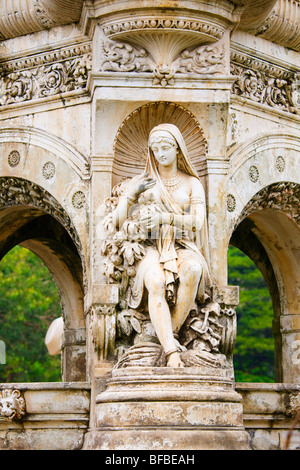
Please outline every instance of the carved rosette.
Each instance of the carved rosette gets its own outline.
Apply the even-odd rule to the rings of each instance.
[[[21,420],[26,412],[26,407],[25,400],[22,394],[19,390],[5,389],[0,392],[0,414],[4,419],[8,421],[17,420]]]
[[[99,360],[105,360],[114,355],[116,330],[116,310],[115,305],[107,304],[94,304],[90,310],[90,331],[93,344]]]

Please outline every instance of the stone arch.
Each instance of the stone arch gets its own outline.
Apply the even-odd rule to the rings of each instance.
[[[10,177],[0,177],[0,184],[0,255],[1,259],[8,251],[18,244],[27,248],[40,257],[50,271],[59,290],[64,318],[64,342],[62,354],[63,376],[64,380],[84,380],[85,374],[85,352],[84,341],[85,323],[83,306],[84,286],[81,244],[75,229],[69,216],[57,201],[46,190],[31,182],[23,179]]]
[[[229,242],[240,249],[252,259],[261,271],[268,285],[273,304],[274,314],[273,328],[275,340],[275,377],[278,382],[300,383],[300,369],[298,361],[291,360],[295,355],[295,349],[299,343],[300,309],[300,273],[299,269],[300,255],[300,217],[299,213],[300,193],[300,185],[296,183],[280,182],[269,185],[258,192],[245,206],[236,223]]]
[[[142,172],[145,166],[147,154],[148,140],[149,134],[153,127],[161,123],[168,123],[175,124],[181,131],[185,140],[192,161],[199,173],[206,163],[207,143],[203,131],[197,119],[192,113],[182,106],[178,104],[170,102],[162,102],[158,101],[145,104],[136,109],[129,115],[125,119],[118,130],[114,144],[114,158],[112,171],[113,175],[113,186],[125,177],[132,177]],[[131,146],[134,141],[135,147]]]
[[[300,148],[300,140],[298,136],[277,134],[257,138],[230,150],[231,169],[227,183],[227,217],[228,243],[237,247],[253,260],[262,273],[267,283],[272,300],[274,313],[273,327],[275,342],[275,376],[277,382],[300,382],[300,367],[297,360],[292,363],[291,358],[298,352],[294,349],[299,344],[300,316],[299,292],[300,288],[299,269],[300,244],[299,209],[300,185],[299,172],[297,172]]]
[[[64,338],[62,356],[62,364],[63,380],[70,381],[85,380],[86,374],[85,357],[86,353],[85,322],[83,299],[87,285],[87,264],[88,216],[89,166],[86,158],[70,145],[57,137],[38,129],[19,127],[0,129],[0,179],[1,183],[0,200],[1,247],[0,252],[1,257],[17,244],[27,247],[42,259],[52,274],[60,294],[64,315]]]

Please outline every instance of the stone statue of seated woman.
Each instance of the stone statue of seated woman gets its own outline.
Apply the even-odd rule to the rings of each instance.
[[[185,142],[179,129],[171,124],[160,124],[150,132],[146,167],[144,173],[120,184],[113,191],[113,195],[108,201],[109,213],[104,222],[108,235],[103,247],[104,272],[111,281],[120,283],[122,296],[118,318],[120,349],[124,354],[117,363],[117,367],[125,367],[129,365],[164,365],[175,367],[204,364],[214,365],[219,362],[221,356],[218,349],[222,328],[218,322],[219,306],[215,304],[207,307],[212,283],[209,268],[205,195],[197,173],[190,160]],[[125,343],[133,331],[135,336],[132,344]]]

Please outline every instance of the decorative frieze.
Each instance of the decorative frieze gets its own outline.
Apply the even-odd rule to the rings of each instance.
[[[291,113],[300,113],[300,74],[297,72],[293,72],[262,60],[247,55],[240,52],[232,51],[231,56],[231,74],[236,76],[236,80],[232,88],[232,94],[248,99],[253,102],[262,104]]]
[[[252,198],[245,207],[240,216],[236,224],[236,227],[245,218],[253,212],[268,209],[281,211],[286,213],[298,224],[300,224],[300,216],[299,212],[300,200],[300,185],[296,183],[285,182],[281,182],[267,186],[257,193]]]
[[[98,359],[107,359],[114,354],[116,330],[116,309],[115,305],[109,304],[93,304],[90,310],[90,332],[95,351],[98,355]]]
[[[1,88],[0,103],[1,106],[57,95],[63,93],[75,91],[81,93],[86,91],[86,87],[89,71],[91,68],[91,48],[89,44],[83,44],[48,52],[41,55],[34,55],[30,57],[16,59],[12,61],[8,61],[0,63],[0,90]]]

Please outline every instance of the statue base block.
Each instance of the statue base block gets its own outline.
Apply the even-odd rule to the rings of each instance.
[[[243,414],[241,397],[233,388],[232,380],[226,376],[227,370],[208,368],[157,368],[129,367],[129,368],[114,370],[105,390],[96,397],[96,428],[89,431],[85,436],[84,449],[117,450],[236,450],[249,449],[248,436],[243,426]]]

